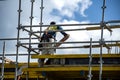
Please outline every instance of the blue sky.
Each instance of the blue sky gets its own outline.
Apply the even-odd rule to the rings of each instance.
[[[67,0],[44,0],[43,20],[43,24],[48,24],[52,21],[54,20],[55,21],[59,24],[59,23],[64,24],[85,23],[99,23],[102,19],[102,10],[101,8],[103,4],[103,0],[71,0],[73,1]],[[17,14],[18,6],[18,0],[0,0],[0,38],[13,38],[17,37],[17,31],[18,13]],[[104,19],[105,21],[114,20],[120,20],[120,9],[119,11],[120,5],[120,0],[106,0],[105,19]],[[66,32],[69,33],[71,35],[68,41],[79,41],[90,40],[90,38],[93,38],[93,40],[99,40],[100,38],[100,31],[79,31],[76,32]],[[21,23],[22,25],[26,25],[30,24],[30,18],[29,20],[30,14],[30,0],[22,0],[22,8]],[[40,22],[40,0],[35,0],[34,7],[34,15],[33,24],[34,24],[38,25]],[[104,33],[104,38],[107,40],[120,40],[119,38],[120,36],[119,31],[120,33],[120,29],[116,29],[118,30],[113,30],[113,33],[111,37],[110,34],[106,29]],[[7,47],[6,49],[6,53],[16,53],[16,47],[15,49],[16,42],[14,41],[7,41],[6,43]],[[76,53],[88,53],[88,50],[82,50],[76,49],[74,50],[58,50],[58,53],[71,53],[69,52]],[[86,26],[75,26],[71,27],[67,26],[69,27],[64,27],[64,29],[68,29],[81,28]],[[28,37],[28,33],[24,32],[22,32],[21,35],[21,37]],[[4,41],[0,41],[0,49],[2,49],[2,42]],[[61,37],[60,33],[59,35],[58,33],[58,40],[60,36]],[[61,45],[64,46],[72,46],[70,45]],[[36,28],[35,31],[40,29]],[[3,52],[1,51],[0,51],[1,54]],[[22,50],[25,51],[27,50]],[[87,25],[86,27],[88,27]],[[79,36],[81,37],[78,37]]]
[[[68,19],[69,20],[74,19],[78,21],[89,20],[91,22],[100,22],[102,17],[102,16],[101,12],[102,14],[102,9],[101,8],[103,4],[103,1],[101,0],[92,0],[88,3],[90,3],[88,8],[82,12],[85,14],[83,14],[79,12],[81,11],[77,10],[73,12],[74,16],[75,17],[69,17],[68,15],[64,15],[63,14],[62,19]],[[117,20],[118,19],[119,20],[120,19],[119,15],[120,11],[119,8],[120,6],[119,5],[120,1],[118,0],[106,0],[106,4],[105,15],[105,21],[112,20]],[[59,14],[62,14],[58,9],[54,9],[52,12],[53,15],[62,16]],[[76,3],[80,6],[78,7],[81,7],[81,3]],[[88,0],[84,0],[86,1]]]

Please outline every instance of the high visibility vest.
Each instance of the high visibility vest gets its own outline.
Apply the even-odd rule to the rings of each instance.
[[[57,26],[55,25],[51,26],[49,26],[48,30],[56,31],[57,30]]]

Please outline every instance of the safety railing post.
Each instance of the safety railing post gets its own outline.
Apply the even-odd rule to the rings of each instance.
[[[4,67],[5,59],[4,61],[5,57],[5,40],[3,43],[3,53],[2,58],[2,62],[1,75],[1,80],[4,80]]]
[[[17,80],[18,72],[17,74],[18,68],[18,60],[19,48],[20,44],[19,46],[20,40],[19,42],[20,38],[20,34],[21,24],[20,25],[21,19],[21,11],[22,13],[21,6],[21,0],[19,0],[19,4],[18,15],[18,26],[17,31],[18,29],[17,34],[17,39],[16,52],[16,56],[15,69],[15,80]]]
[[[30,32],[32,32],[33,32],[32,28],[33,20],[34,16],[33,18],[33,8],[35,0],[31,0],[31,10],[30,23]],[[29,42],[28,55],[28,67],[30,67],[30,60],[31,48],[32,48],[31,44],[32,38],[31,40],[32,36],[31,38],[32,34],[30,33],[29,34]],[[29,72],[27,72],[26,80],[30,79],[29,78]]]
[[[43,18],[43,8],[44,10],[43,4],[43,0],[41,0],[41,4],[40,11],[40,37],[41,35],[42,28],[43,22],[42,23]]]
[[[102,57],[103,51],[104,40],[103,35],[104,31],[103,33],[104,29],[105,25],[106,25],[104,21],[105,8],[106,8],[105,4],[105,0],[103,0],[102,12],[102,16],[101,27],[101,35],[100,46],[101,44],[100,49],[100,62],[99,60],[100,65],[99,78],[99,80],[102,80],[102,73],[103,61]]]
[[[88,80],[92,80],[92,37],[90,40],[90,46],[89,59],[89,69]]]

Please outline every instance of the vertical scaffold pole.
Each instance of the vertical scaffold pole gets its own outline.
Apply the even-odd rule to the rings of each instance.
[[[103,32],[105,24],[104,23],[104,14],[106,6],[105,5],[105,0],[103,0],[102,12],[102,16],[101,27],[101,35],[100,46],[101,44],[100,51],[100,69],[99,76],[99,80],[102,80],[102,68],[103,64],[102,55],[103,45],[104,43]]]
[[[33,32],[32,31],[32,29],[33,17],[34,19],[33,14],[33,5],[35,1],[36,0],[31,0],[31,10],[30,23],[30,32]],[[28,68],[30,65],[29,66],[30,63],[30,59],[31,47],[31,38],[32,34],[30,33],[29,32],[29,43],[28,56]]]
[[[42,23],[43,15],[43,8],[44,10],[43,4],[43,0],[41,0],[41,5],[40,10],[41,8],[40,15],[40,37],[41,35],[42,27],[43,21]]]
[[[4,80],[4,69],[5,57],[5,42],[4,40],[3,47],[3,52],[2,59],[2,63],[1,76],[1,80]]]
[[[15,67],[16,65],[15,72],[15,80],[17,80],[17,76],[18,66],[18,60],[19,48],[19,44],[20,40],[19,42],[20,38],[20,31],[21,27],[20,23],[21,19],[21,11],[22,13],[21,6],[21,0],[19,0],[19,4],[18,17],[18,26],[17,30],[18,28],[17,37],[17,43],[16,48],[17,46],[16,51],[16,63]]]
[[[92,37],[90,40],[90,47],[89,60],[89,69],[88,80],[91,80],[92,78]]]
[[[35,0],[31,0],[31,10],[30,23],[30,32],[32,32],[32,28],[33,20],[34,16],[33,18],[33,7]],[[32,48],[31,43],[31,41],[32,37],[31,39],[32,33],[29,33],[29,43],[28,56],[28,67],[30,67],[30,60],[31,48]],[[29,76],[29,72],[27,72],[27,75],[26,80],[28,80]]]

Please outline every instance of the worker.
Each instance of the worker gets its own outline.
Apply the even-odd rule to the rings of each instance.
[[[59,39],[61,40],[57,42],[62,42],[66,41],[69,37],[70,35],[63,31],[63,28],[61,26],[57,26],[56,23],[57,22],[52,21],[51,23],[50,21],[50,26],[45,30],[41,38],[40,42],[52,42],[56,41],[56,32],[59,31],[60,31],[60,32],[64,37],[61,39]],[[44,47],[49,47],[50,48],[54,47],[58,47],[62,44],[61,43],[53,44],[49,43],[45,43],[43,44],[39,44],[38,48],[39,46],[39,48]],[[43,55],[47,55],[48,53],[48,55],[53,54],[55,53],[55,49],[39,49],[41,50],[41,54]],[[39,65],[42,66],[43,66],[45,59],[38,59]]]

